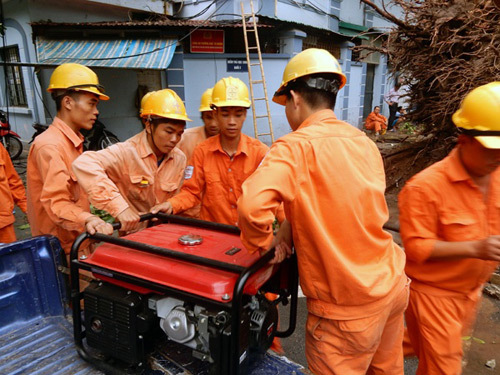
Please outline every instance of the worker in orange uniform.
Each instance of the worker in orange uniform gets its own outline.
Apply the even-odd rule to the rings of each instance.
[[[461,132],[457,145],[446,158],[422,171],[409,180],[399,195],[400,225],[401,235],[407,256],[406,273],[412,280],[409,306],[405,315],[410,342],[419,359],[417,375],[462,374],[462,338],[474,321],[483,286],[497,266],[500,258],[500,168],[500,81],[478,87],[467,94],[452,119]]]
[[[373,111],[369,114],[365,121],[365,128],[368,130],[374,130],[376,135],[384,134],[387,128],[387,118],[380,113],[380,106],[375,106]]]
[[[15,203],[25,214],[27,210],[27,206],[25,190],[22,182],[13,165],[9,155],[3,144],[0,143],[0,200],[2,204],[0,208],[0,243],[10,243],[16,241],[16,237],[13,224],[15,220],[13,213]]]
[[[186,169],[184,184],[179,194],[154,208],[152,212],[163,211],[169,213],[180,213],[201,203],[200,219],[209,221],[232,225],[238,225],[237,201],[241,193],[241,186],[243,182],[258,167],[269,148],[258,140],[245,135],[241,131],[250,103],[247,86],[241,80],[231,77],[220,79],[213,88],[212,101],[215,116],[220,129],[220,134],[209,138],[196,147]]]
[[[190,159],[196,146],[208,138],[219,134],[220,130],[211,106],[212,94],[213,89],[209,87],[202,95],[199,110],[201,113],[201,118],[203,122],[202,126],[186,129],[177,147],[184,152],[188,160]]]
[[[198,127],[186,129],[177,147],[184,152],[189,161],[196,146],[208,138],[219,134],[220,130],[211,107],[212,93],[213,88],[208,88],[202,95],[199,110],[201,113],[201,118],[204,125]],[[181,215],[196,218],[200,218],[201,205],[196,206],[183,212]]]
[[[187,116],[183,102],[173,90],[166,89],[152,92],[143,102],[140,116],[146,120],[144,130],[126,141],[96,152],[86,152],[73,162],[73,170],[83,190],[88,194],[90,202],[97,208],[107,211],[121,223],[123,232],[137,228],[141,213],[147,213],[154,205],[167,200],[176,194],[182,184],[186,162],[185,154],[176,147],[184,131],[186,121],[191,121]]]
[[[292,236],[298,259],[300,283],[304,294],[307,298],[306,356],[310,370],[317,375],[338,374],[403,374],[403,314],[408,298],[408,281],[404,273],[405,254],[382,227],[389,217],[384,195],[385,177],[382,159],[377,147],[362,131],[336,118],[333,110],[338,90],[346,84],[346,78],[336,60],[328,51],[314,48],[305,50],[292,58],[285,68],[281,85],[274,95],[273,101],[284,106],[286,115],[293,132],[276,141],[257,170],[243,183],[243,192],[238,202],[239,220],[242,242],[249,251],[266,253],[273,244],[277,244],[273,263],[281,262],[290,252]],[[287,219],[281,227],[275,241],[272,234],[273,211],[283,202]]]
[[[97,75],[90,69],[80,64],[66,63],[56,68],[51,76],[48,89],[56,103],[57,115],[47,130],[35,138],[29,152],[27,163],[27,189],[28,217],[33,235],[52,234],[58,238],[65,252],[69,254],[72,244],[78,235],[85,230],[92,234],[96,232],[111,234],[113,230],[112,226],[91,213],[86,194],[80,189],[74,175],[71,171],[71,164],[83,151],[83,137],[80,132],[81,129],[90,130],[95,122],[99,113],[97,106],[100,100],[109,100],[108,96],[104,94],[103,88],[99,83]],[[84,248],[81,253],[88,253],[89,248]]]

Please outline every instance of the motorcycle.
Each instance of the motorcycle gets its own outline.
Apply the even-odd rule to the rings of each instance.
[[[121,142],[116,135],[106,129],[104,124],[100,121],[96,120],[91,130],[82,129],[81,132],[85,139],[83,145],[84,151],[90,150],[95,151],[103,149],[113,144]],[[30,142],[31,144],[38,135],[42,133],[47,129],[49,125],[34,123],[33,127],[35,131]]]
[[[23,147],[20,135],[13,131],[11,129],[7,116],[6,112],[0,110],[0,135],[2,143],[8,152],[11,159],[13,160],[19,157],[23,151]]]

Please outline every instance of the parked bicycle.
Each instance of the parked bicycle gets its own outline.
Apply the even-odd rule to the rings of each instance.
[[[95,151],[103,149],[113,144],[120,142],[120,141],[116,135],[106,129],[104,124],[100,121],[96,120],[91,130],[81,130],[82,134],[85,138],[83,145],[84,151],[90,150]],[[47,129],[49,125],[34,123],[33,127],[35,131],[30,142],[31,144],[38,135],[42,133]]]
[[[19,157],[23,151],[23,147],[20,135],[13,131],[11,129],[6,112],[0,110],[0,135],[3,146],[7,149],[11,159],[13,160]]]

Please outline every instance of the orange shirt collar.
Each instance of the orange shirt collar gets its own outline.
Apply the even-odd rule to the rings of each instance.
[[[296,130],[301,129],[309,126],[315,123],[321,122],[327,119],[332,119],[330,118],[336,119],[336,117],[332,109],[325,109],[314,113],[305,120],[302,123]]]
[[[241,134],[240,141],[239,141],[237,150],[234,156],[236,156],[240,154],[240,153],[244,153],[245,155],[249,155],[248,148],[248,139],[242,132]],[[208,138],[213,140],[211,145],[208,149],[208,150],[213,152],[218,151],[224,154],[226,154],[221,145],[220,138],[220,134],[219,134],[210,138]]]
[[[444,169],[444,171],[448,177],[452,182],[464,181],[468,180],[472,181],[471,177],[465,169],[460,159],[459,151],[459,147],[455,147],[450,153],[448,158],[445,161],[447,165]]]
[[[63,120],[56,116],[53,121],[52,125],[50,126],[54,126],[59,130],[74,144],[75,148],[79,148],[82,144],[84,139],[83,135],[80,133],[75,133]]]
[[[147,139],[147,135],[146,130],[144,130],[140,133],[141,135],[138,139],[137,147],[141,158],[145,159],[151,155],[155,155]],[[173,157],[171,152],[167,155],[165,160],[168,160]]]

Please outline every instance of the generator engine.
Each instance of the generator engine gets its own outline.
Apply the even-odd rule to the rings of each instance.
[[[221,357],[230,352],[231,313],[224,311],[207,310],[204,306],[190,304],[175,298],[156,295],[145,295],[105,282],[93,281],[84,291],[85,306],[84,311],[87,341],[89,346],[131,365],[142,366],[145,362],[146,354],[153,349],[154,343],[160,341],[163,334],[168,339],[192,349],[193,357],[214,364],[224,362]],[[240,350],[243,354],[249,351],[265,352],[270,346],[277,330],[278,315],[277,308],[260,293],[251,297],[243,310],[240,331],[241,342],[244,343]],[[218,365],[218,371],[223,371]]]
[[[172,223],[156,225],[121,238],[96,234],[91,237],[105,242],[88,258],[75,259],[77,248],[89,235],[83,236],[76,241],[71,254],[71,269],[72,285],[78,285],[78,275],[81,269],[92,272],[95,278],[82,292],[72,288],[75,341],[79,354],[107,373],[117,373],[141,371],[160,347],[170,351],[173,345],[209,369],[209,374],[222,374],[237,375],[246,373],[249,355],[266,352],[277,333],[278,319],[277,303],[292,299],[289,334],[293,332],[296,307],[297,275],[287,273],[291,267],[286,262],[274,267],[267,262],[272,258],[248,253],[243,247],[236,227],[226,226],[189,219],[202,227],[183,224],[186,218],[181,218],[182,224]],[[265,297],[267,292],[277,293],[282,297],[272,303]],[[80,297],[84,299],[83,320],[80,308]],[[118,363],[122,364],[119,370],[115,371]],[[170,219],[177,217],[168,215]]]

